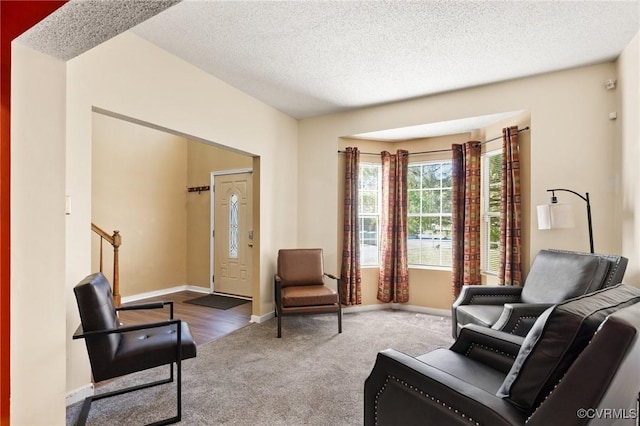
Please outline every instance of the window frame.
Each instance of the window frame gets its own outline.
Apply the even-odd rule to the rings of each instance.
[[[407,196],[408,200],[407,211],[407,228],[410,228],[410,222],[411,218],[420,218],[420,228],[424,219],[428,219],[439,218],[440,225],[439,229],[441,234],[445,227],[443,224],[443,219],[448,218],[449,225],[448,238],[443,234],[439,240],[439,246],[448,241],[452,246],[452,206],[451,206],[453,186],[452,177],[452,169],[453,163],[451,159],[437,159],[439,160],[418,161],[409,163],[408,175],[412,174],[410,169],[416,167],[420,167],[420,188],[410,188],[409,177],[407,184]],[[420,213],[410,212],[410,192],[414,191],[440,191],[440,204],[438,213],[430,212],[423,212],[424,200],[421,193],[419,196]],[[428,263],[422,257],[422,250],[420,247],[420,255],[419,264],[412,260],[409,251],[409,246],[415,238],[410,238],[409,229],[407,234],[408,267],[415,269],[432,269],[451,270],[452,266],[452,253],[449,254],[449,262],[446,264],[446,254],[443,258],[442,252],[439,253],[439,263]],[[448,166],[449,170],[449,186],[443,186],[443,177],[440,173],[439,181],[440,187],[427,188],[423,187],[424,177],[424,166],[433,166],[435,165]],[[446,201],[444,195],[447,190],[449,194],[449,209],[443,208]],[[423,239],[418,237],[421,245]],[[452,251],[452,247],[448,250]]]
[[[500,192],[502,173],[502,160],[500,160],[500,179],[496,182],[490,182],[490,162],[493,157],[502,157],[502,148],[498,148],[482,153],[481,172],[481,186],[482,210],[481,214],[482,218],[481,237],[481,273],[488,275],[498,275],[500,252],[500,238],[499,233],[501,214],[498,207],[498,211],[491,211],[490,194],[491,196],[490,186],[498,186]],[[491,220],[497,220],[498,232],[498,241],[491,241]],[[492,258],[494,263],[497,254],[497,262],[494,269],[491,268]],[[494,256],[491,255],[492,250],[495,250]],[[492,245],[496,246],[492,249]]]
[[[358,217],[359,231],[358,240],[360,251],[360,264],[361,268],[376,268],[380,266],[380,227],[382,200],[382,164],[374,162],[360,162],[358,173]],[[376,213],[363,213],[363,195],[362,191],[374,192],[371,190],[363,188],[363,178],[362,180],[363,167],[369,168],[373,168],[377,170],[376,196],[377,202],[376,209]],[[366,247],[364,233],[369,231],[364,231],[363,220],[368,218],[375,219],[376,225],[375,238],[375,242],[374,246],[378,248],[376,255],[376,259],[375,263],[366,263],[364,256]]]
[[[375,162],[361,162],[359,166],[358,201],[358,209],[360,256],[361,269],[380,267],[380,227],[382,192],[382,164]],[[500,212],[488,212],[489,200],[488,182],[489,176],[489,158],[502,155],[502,149],[498,148],[481,153],[481,195],[482,199],[481,214],[483,224],[481,234],[481,273],[488,275],[497,275],[498,270],[489,269],[490,247],[492,243],[497,246],[494,248],[499,260],[499,252],[500,248],[499,240],[491,242],[488,223],[492,218],[496,221],[499,229]],[[371,167],[377,169],[377,188],[376,192],[377,204],[375,213],[363,213],[362,191],[374,191],[362,188],[362,167]],[[363,218],[374,218],[376,223],[375,245],[378,249],[375,263],[366,263],[363,257],[364,239]],[[408,259],[408,268],[418,269],[451,270],[452,264],[441,264],[413,263]],[[448,164],[452,167],[452,160],[440,159],[439,160],[417,161],[409,164],[409,168],[419,166],[438,164]],[[429,213],[423,217],[447,217],[452,218],[452,206],[448,212],[443,212],[442,205],[443,201],[441,197],[440,213],[436,215]],[[409,212],[409,206],[407,206],[407,227],[411,216],[416,218],[417,214]],[[453,181],[450,187],[440,187],[439,190],[449,189],[452,197]],[[493,185],[501,185],[501,181],[496,181]],[[451,233],[448,240],[452,242]],[[408,186],[408,199],[410,190]],[[407,242],[409,245],[409,234]]]

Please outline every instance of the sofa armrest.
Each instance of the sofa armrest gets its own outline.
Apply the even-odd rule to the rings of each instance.
[[[506,303],[519,303],[522,287],[510,286],[495,286],[473,285],[471,286],[463,286],[459,296],[453,304],[454,308],[460,305],[480,304],[485,305],[502,305]]]
[[[181,341],[181,324],[182,320],[178,319],[173,319],[169,320],[149,323],[144,323],[127,326],[85,332],[81,323],[77,328],[72,337],[73,340],[89,338],[111,334],[120,334],[135,331],[168,326],[169,325],[176,325],[177,329],[176,333],[178,341]]]
[[[116,311],[126,311],[141,310],[162,309],[168,305],[169,307],[169,318],[172,319],[174,318],[174,305],[173,301],[159,301],[155,302],[150,302],[135,304],[124,305],[116,308]]]
[[[274,274],[274,292],[275,312],[276,316],[280,315],[281,305],[282,280],[280,276],[278,274]]]
[[[554,305],[549,303],[542,304],[522,303],[509,303],[504,305],[503,311],[500,317],[492,327],[494,329],[521,336],[525,336],[529,331],[539,316],[547,309]]]
[[[479,304],[484,305],[503,305],[506,303],[514,303],[519,302],[523,287],[507,286],[464,285],[459,295],[452,305],[451,311],[452,313],[452,334],[455,339],[458,334],[458,329],[457,310],[458,306],[465,305]]]
[[[523,424],[526,416],[505,400],[469,384],[458,378],[393,349],[388,349],[378,354],[373,370],[365,382],[364,397],[364,422],[366,426],[376,425],[380,426],[400,424],[404,426],[419,425],[487,424],[494,425],[504,425]]]
[[[508,373],[521,347],[524,338],[520,336],[514,335],[473,324],[468,324],[461,329],[458,337],[450,348],[450,350],[464,355],[476,361],[480,362],[504,373]]]
[[[343,298],[342,278],[335,275],[327,273],[324,273],[324,277],[325,276],[331,279],[336,280],[336,285],[339,298],[339,303],[341,306]]]

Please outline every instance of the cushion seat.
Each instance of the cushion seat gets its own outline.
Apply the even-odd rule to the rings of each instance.
[[[176,326],[164,326],[163,327],[151,328],[137,331],[122,333],[120,344],[114,357],[111,370],[118,376],[171,363],[176,359]],[[196,356],[196,345],[186,322],[181,322],[182,359],[192,358]]]
[[[282,290],[282,304],[283,308],[292,307],[326,305],[332,305],[338,303],[338,295],[336,291],[323,285],[306,285],[304,286],[296,286],[284,287]]]
[[[500,388],[505,378],[505,374],[482,363],[469,358],[465,354],[456,353],[448,349],[442,348],[428,352],[416,358],[422,362],[445,372],[477,388],[482,389],[491,394],[495,394]]]

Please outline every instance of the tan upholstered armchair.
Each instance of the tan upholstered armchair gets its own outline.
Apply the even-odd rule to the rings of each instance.
[[[283,316],[288,315],[324,313],[337,313],[338,319],[338,332],[342,333],[341,288],[340,279],[335,276],[324,273],[322,249],[282,249],[278,251],[277,271],[274,277],[275,298],[277,322],[277,337],[281,338],[281,322]],[[337,291],[325,285],[324,276],[336,280],[337,284]]]

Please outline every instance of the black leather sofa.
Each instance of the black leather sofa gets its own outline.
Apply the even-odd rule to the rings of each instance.
[[[622,282],[628,261],[625,257],[616,255],[584,253],[549,249],[540,251],[536,256],[527,276],[523,287],[473,285],[463,287],[459,296],[452,306],[452,336],[456,338],[461,327],[466,324],[475,324],[519,335],[525,336],[539,315],[551,306],[571,298]]]
[[[372,371],[364,385],[364,425],[523,425],[572,425],[601,424],[634,425],[637,417],[637,399],[640,393],[640,288],[620,284],[569,300],[549,308],[540,316],[527,336],[523,337],[476,325],[462,327],[459,337],[449,349],[438,349],[415,358],[391,349],[379,353]]]

